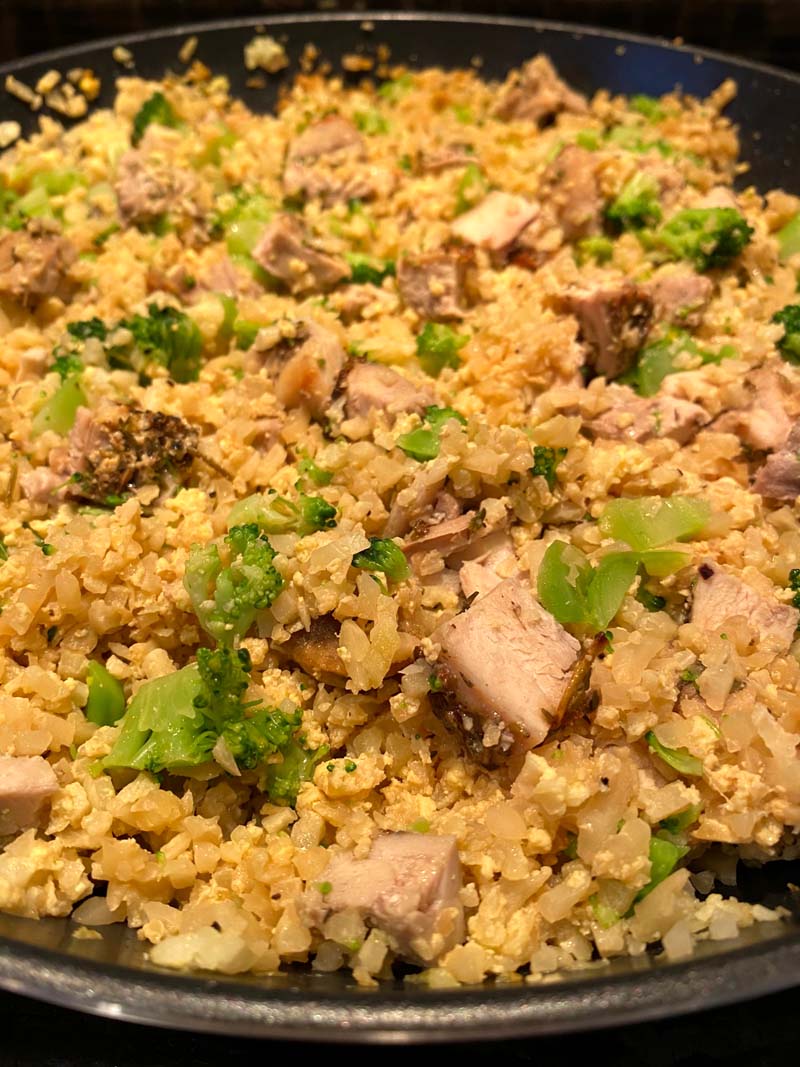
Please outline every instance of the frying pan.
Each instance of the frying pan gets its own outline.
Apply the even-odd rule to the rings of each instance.
[[[793,917],[788,923],[760,923],[732,941],[702,943],[692,960],[669,964],[652,954],[566,974],[547,984],[520,983],[434,991],[397,981],[366,990],[357,988],[348,974],[316,975],[302,968],[272,978],[222,978],[162,971],[150,965],[135,935],[116,926],[103,929],[102,941],[77,940],[69,919],[33,921],[0,914],[0,987],[109,1017],[164,1026],[246,1035],[303,1039],[397,1042],[470,1040],[580,1030],[672,1015],[748,998],[800,983],[800,917],[789,885],[800,882],[798,863],[773,863],[759,870],[743,868],[737,893],[744,899],[788,907]],[[566,79],[584,92],[604,86],[613,92],[660,94],[678,85],[691,94],[705,96],[728,77],[737,80],[740,92],[727,112],[740,127],[743,157],[751,166],[739,183],[800,192],[798,126],[793,116],[800,115],[800,78],[770,67],[639,37],[562,24],[497,17],[373,13],[298,16],[216,22],[143,34],[56,51],[0,66],[0,80],[12,73],[31,85],[49,68],[91,67],[103,80],[98,106],[112,103],[114,78],[123,72],[110,55],[113,44],[123,43],[135,54],[137,74],[158,79],[169,69],[181,69],[176,52],[189,33],[199,37],[197,56],[216,72],[228,74],[232,90],[258,112],[273,108],[280,79],[270,78],[267,89],[247,90],[242,52],[258,24],[285,42],[293,64],[284,74],[289,78],[305,43],[313,41],[337,71],[342,54],[389,45],[393,61],[418,66],[465,67],[478,56],[484,76],[497,79],[538,51],[547,52]],[[0,118],[17,120],[30,132],[37,122],[27,107],[6,96]]]

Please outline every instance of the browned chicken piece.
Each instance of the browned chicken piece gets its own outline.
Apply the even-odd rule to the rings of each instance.
[[[358,360],[353,362],[344,379],[345,413],[348,418],[364,417],[374,410],[380,410],[392,415],[408,412],[422,413],[425,408],[436,403],[435,393],[427,387],[416,385],[391,368],[380,364]]]
[[[500,92],[499,98],[493,110],[495,116],[504,120],[526,120],[543,126],[563,111],[580,114],[587,111],[587,102],[584,96],[572,90],[558,75],[550,60],[545,55],[537,55],[521,68],[510,75]]]
[[[472,209],[457,217],[451,225],[451,231],[454,236],[465,242],[495,253],[501,252],[510,246],[539,213],[539,207],[520,196],[500,191],[492,191]]]
[[[302,909],[310,922],[319,929],[331,914],[353,909],[369,924],[388,935],[399,955],[418,964],[430,963],[464,939],[463,909],[459,897],[462,881],[461,867],[455,837],[448,835],[423,834],[407,832],[389,832],[377,835],[366,859],[357,859],[350,853],[334,853],[315,887],[307,890]],[[319,883],[327,883],[324,896],[319,889]]]
[[[425,320],[442,321],[463,317],[464,311],[467,258],[461,250],[449,249],[416,255],[406,254],[400,259],[397,270],[397,285],[404,304]]]
[[[294,661],[306,674],[323,681],[326,676],[347,677],[347,671],[338,651],[340,643],[339,635],[340,625],[331,614],[312,619],[309,630],[300,630],[291,635],[288,641],[281,645],[276,645],[274,650]]]
[[[159,292],[167,292],[184,301],[194,289],[196,284],[182,263],[167,269],[162,269],[152,264],[148,267],[146,278],[148,293]]]
[[[800,494],[800,423],[796,423],[783,446],[776,452],[769,456],[757,473],[753,485],[753,490],[768,499],[783,502],[793,502]]]
[[[783,373],[782,363],[776,361],[748,374],[746,383],[750,402],[742,408],[725,412],[714,421],[712,430],[734,434],[745,444],[756,451],[779,451],[785,443],[792,429],[793,419],[788,412],[797,413],[797,401],[792,384]]]
[[[646,338],[652,319],[653,301],[644,289],[625,281],[588,289],[573,289],[564,293],[560,302],[562,310],[574,315],[578,321],[579,331],[578,338],[586,349],[586,361],[596,374],[611,379],[618,377],[629,369]]]
[[[101,503],[105,503],[134,489],[160,480],[164,475],[178,472],[191,466],[198,452],[199,433],[180,417],[119,405],[94,414],[86,408],[79,408],[66,447],[52,450],[49,464],[62,481],[67,480],[66,493],[75,498]]]
[[[27,306],[33,305],[43,298],[53,296],[67,297],[70,289],[68,272],[77,255],[75,248],[69,240],[60,236],[32,230],[20,230],[5,234],[0,240],[0,296],[9,297]]]
[[[781,651],[787,651],[793,642],[800,615],[797,609],[772,597],[763,596],[740,579],[726,572],[716,564],[704,563],[698,568],[698,577],[694,588],[691,612],[691,621],[706,633],[723,633],[728,620],[742,616],[756,633],[758,642],[768,642]]]
[[[365,156],[365,145],[363,137],[349,121],[340,115],[332,114],[310,125],[291,141],[287,153],[283,177],[283,187],[286,195],[322,199],[326,205],[355,198],[367,198],[375,192],[369,173],[363,163]]]
[[[0,835],[10,835],[29,828],[36,824],[45,803],[60,787],[52,766],[42,756],[0,756]]]
[[[114,186],[121,219],[125,225],[153,223],[169,211],[177,208],[188,214],[196,214],[189,198],[197,181],[192,173],[184,169],[159,165],[151,161],[141,150],[130,150],[121,157]]]
[[[440,682],[465,715],[475,717],[483,722],[483,746],[488,749],[497,745],[507,749],[511,741],[525,749],[539,745],[557,723],[559,710],[581,650],[580,644],[532,597],[527,580],[508,578],[475,600],[470,607],[441,628],[435,635],[441,650],[436,672]]]
[[[543,175],[540,197],[553,213],[567,241],[573,241],[600,233],[602,228],[604,204],[595,171],[597,158],[593,152],[576,145],[567,145],[546,169]]]
[[[649,294],[653,301],[654,309],[654,318],[655,322],[685,327],[696,327],[702,322],[703,316],[713,292],[713,282],[708,278],[690,271],[679,269],[663,271],[642,286]]]
[[[258,336],[252,350],[254,361],[264,367],[273,380],[276,398],[287,408],[305,407],[314,418],[322,418],[331,403],[340,375],[348,358],[337,335],[309,318],[294,324],[294,336],[283,336],[277,331],[263,330]]]
[[[587,426],[593,438],[642,442],[653,438],[668,437],[684,445],[694,438],[701,428],[710,422],[710,416],[700,405],[678,398],[667,396],[648,398],[639,397],[627,386],[611,385],[609,389],[609,399],[613,399],[613,406],[592,420]]]
[[[455,143],[446,146],[425,151],[420,154],[418,162],[418,170],[422,173],[438,173],[444,170],[457,167],[464,167],[476,162],[475,152],[469,144]]]
[[[275,217],[267,226],[253,252],[254,260],[272,276],[286,285],[293,294],[330,289],[349,276],[349,269],[344,261],[314,247],[307,229],[292,215],[283,214]]]

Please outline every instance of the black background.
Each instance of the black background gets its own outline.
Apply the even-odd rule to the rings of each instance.
[[[394,1066],[410,1056],[443,1056],[461,1063],[497,1061],[505,1066],[572,1064],[583,1058],[592,1065],[612,1063],[625,1067],[711,1067],[718,1064],[753,1067],[794,1062],[797,1058],[798,992],[789,991],[746,1004],[666,1021],[589,1034],[432,1049],[428,1053],[404,1048],[362,1048],[342,1046],[299,1046],[157,1030],[87,1017],[8,994],[0,994],[0,1067],[147,1067],[242,1065],[263,1061],[277,1066],[297,1057],[318,1057],[321,1063]],[[393,3],[387,0],[373,9],[441,10],[522,15],[571,21],[675,38],[800,70],[800,0],[560,0],[484,2]],[[310,10],[315,5],[289,2],[242,2],[238,0],[0,0],[0,61],[85,40],[211,18]],[[370,5],[326,2],[319,8],[368,10]]]

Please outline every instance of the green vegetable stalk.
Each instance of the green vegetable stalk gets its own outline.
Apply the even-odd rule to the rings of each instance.
[[[98,726],[110,726],[117,722],[125,712],[125,699],[123,687],[119,681],[111,675],[104,665],[96,661],[90,661],[87,671],[88,698],[84,711],[87,719]]]
[[[448,421],[455,420],[461,424],[466,425],[467,420],[460,414],[451,408],[445,407],[430,406],[425,409],[423,426],[399,436],[396,443],[408,456],[420,462],[427,462],[437,457],[440,449],[440,438],[442,430]]]

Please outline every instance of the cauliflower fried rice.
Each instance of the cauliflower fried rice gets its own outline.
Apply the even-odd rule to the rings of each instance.
[[[465,71],[400,71],[378,87],[303,74],[268,116],[229,98],[225,81],[120,79],[115,105],[66,130],[51,120],[0,156],[0,534],[0,909],[23,917],[72,916],[80,937],[114,922],[130,926],[159,966],[264,975],[299,962],[321,972],[349,969],[364,986],[402,972],[435,986],[530,979],[649,951],[679,960],[701,939],[722,940],[783,913],[729,897],[738,864],[794,857],[800,817],[800,612],[800,417],[799,199],[780,191],[733,190],[740,165],[736,132],[723,113],[736,88],[726,82],[709,98],[580,96],[539,55],[498,86]]]

